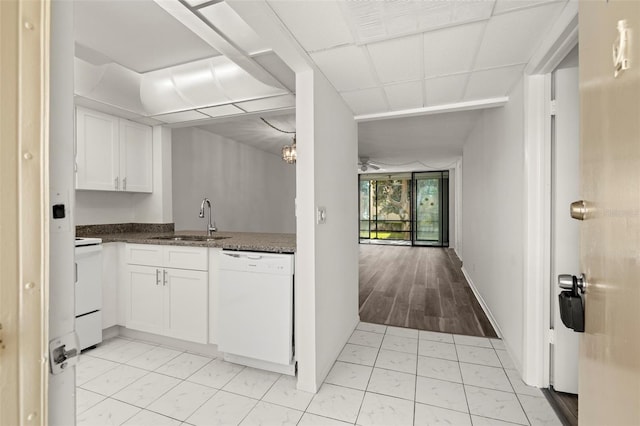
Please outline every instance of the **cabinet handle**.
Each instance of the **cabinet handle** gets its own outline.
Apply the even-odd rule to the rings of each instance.
[[[117,176],[114,180],[115,191],[116,190],[118,190],[119,186],[119,179]]]
[[[123,178],[122,182],[123,184],[123,190],[126,191],[127,182],[127,178],[125,178],[127,177]]]
[[[158,269],[156,269],[156,285],[159,285],[160,281],[160,270]]]
[[[164,268],[163,271],[163,285],[166,286],[167,282],[166,278],[167,272]]]

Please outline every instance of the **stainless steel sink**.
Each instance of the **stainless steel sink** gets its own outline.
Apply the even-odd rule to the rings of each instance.
[[[185,235],[180,236],[165,236],[151,237],[150,239],[164,240],[173,241],[213,241],[230,238],[231,237],[225,236],[207,236]]]

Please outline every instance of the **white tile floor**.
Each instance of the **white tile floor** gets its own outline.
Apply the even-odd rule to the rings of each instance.
[[[302,426],[355,424],[364,426],[437,425],[557,425],[561,424],[540,390],[526,385],[522,382],[500,340],[412,330],[364,323],[360,323],[316,395],[295,390],[295,378],[229,363],[225,361],[148,343],[120,338],[111,339],[98,347],[82,354],[77,371],[77,425],[298,425]]]

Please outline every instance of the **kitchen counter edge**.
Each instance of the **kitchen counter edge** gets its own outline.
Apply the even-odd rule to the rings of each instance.
[[[170,237],[193,236],[204,237],[207,233],[199,231],[181,231],[173,233],[122,233],[82,235],[101,238],[103,243],[120,242],[135,244],[143,244],[221,248],[227,250],[255,251],[277,253],[295,253],[295,247],[296,238],[295,234],[269,233],[231,232],[217,232],[212,236],[226,238],[210,241],[184,240],[156,239],[160,237]]]

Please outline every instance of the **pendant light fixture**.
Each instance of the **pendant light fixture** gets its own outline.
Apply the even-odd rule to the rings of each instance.
[[[274,126],[266,120],[264,118],[260,117],[261,120],[270,127],[282,133],[289,134],[294,134],[293,139],[291,145],[284,145],[281,152],[282,156],[282,160],[289,164],[295,164],[297,159],[296,144],[296,131],[285,131]]]
[[[289,164],[293,164],[296,163],[297,156],[296,149],[296,136],[294,135],[293,139],[293,143],[290,145],[284,145],[282,148],[282,158],[285,162]]]

